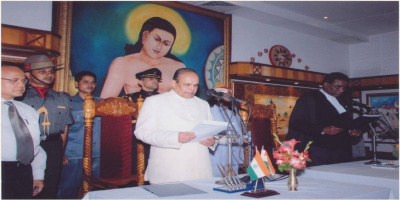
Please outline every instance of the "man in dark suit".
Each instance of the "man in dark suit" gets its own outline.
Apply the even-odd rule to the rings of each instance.
[[[289,123],[289,128],[288,139],[295,139],[301,142],[296,147],[300,152],[304,150],[306,144],[310,141],[314,141],[309,151],[312,166],[351,161],[352,157],[351,139],[360,135],[360,130],[351,128],[352,114],[348,112],[345,105],[337,99],[346,89],[348,81],[348,77],[344,74],[336,72],[325,76],[322,85],[322,89],[311,92],[301,96],[297,101],[290,118]]]
[[[140,95],[143,99],[147,99],[146,98],[160,93],[158,92],[159,84],[161,82],[162,78],[162,74],[160,70],[156,68],[152,68],[147,70],[140,72],[135,75],[137,77],[135,78],[139,80],[138,86],[139,85],[141,89],[139,92],[128,94],[123,96],[123,98],[129,99],[130,97],[133,102],[136,102]]]
[[[162,74],[160,70],[156,68],[152,68],[147,70],[140,72],[135,75],[137,80],[139,80],[138,85],[140,86],[141,90],[137,92],[129,94],[123,96],[123,98],[129,99],[137,104],[137,100],[140,96],[144,99],[151,96],[159,94],[158,90],[160,81],[162,80]],[[137,167],[137,143],[141,143],[144,147],[145,159],[145,168],[147,168],[150,151],[150,145],[141,141],[137,140],[135,135],[133,133],[132,142],[132,167],[131,171],[133,175],[137,173],[136,165]],[[135,130],[136,124],[134,124],[132,128],[133,132]],[[128,184],[128,186],[136,186],[134,185]],[[146,180],[145,184],[148,184]]]

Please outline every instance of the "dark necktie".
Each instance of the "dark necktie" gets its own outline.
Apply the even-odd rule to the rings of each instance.
[[[8,101],[3,102],[8,105],[9,105],[9,115],[10,121],[16,137],[17,147],[17,161],[25,165],[30,164],[33,159],[34,155],[33,141],[29,131],[26,125],[21,117],[18,112],[15,106],[12,102]]]

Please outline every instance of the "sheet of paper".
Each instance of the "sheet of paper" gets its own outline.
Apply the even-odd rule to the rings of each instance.
[[[368,129],[368,123],[372,122],[380,118],[382,116],[378,115],[367,115],[365,114],[353,120],[350,127],[352,129],[359,129],[364,130]]]
[[[380,115],[374,115],[366,114],[361,115],[364,117],[380,118],[382,116]]]
[[[228,126],[228,122],[214,121],[206,120],[199,124],[190,131],[194,132],[196,134],[196,138],[190,141],[192,142],[196,142],[204,139],[208,137],[214,136],[221,132],[221,131],[226,130]]]
[[[201,190],[185,184],[181,183],[176,183],[178,184],[169,184],[151,185],[147,185],[141,186],[141,187],[158,196],[159,197],[164,197],[177,196],[194,194],[198,194],[207,193],[207,192]]]

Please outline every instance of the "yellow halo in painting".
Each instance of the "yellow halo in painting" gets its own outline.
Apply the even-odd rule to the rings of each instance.
[[[185,21],[181,16],[181,15],[172,9],[164,6],[151,4],[144,4],[136,7],[129,13],[125,27],[125,31],[130,42],[135,43],[138,39],[140,31],[144,22],[150,18],[155,17],[160,17],[172,23],[176,30],[177,35],[173,46],[171,52],[174,54],[182,55],[186,53],[190,45],[191,40],[191,36],[190,31]]]

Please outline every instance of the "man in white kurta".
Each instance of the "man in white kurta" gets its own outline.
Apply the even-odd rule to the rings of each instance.
[[[135,132],[136,137],[140,140],[151,145],[149,160],[145,175],[145,180],[147,180],[152,184],[157,184],[171,182],[212,178],[212,173],[211,164],[209,156],[208,147],[213,145],[215,142],[213,137],[197,142],[189,142],[196,137],[194,133],[189,131],[204,120],[212,120],[212,116],[210,112],[210,108],[207,102],[195,96],[198,87],[199,79],[197,73],[188,68],[183,68],[176,71],[172,83],[173,89],[168,92],[146,98],[139,115]]]

